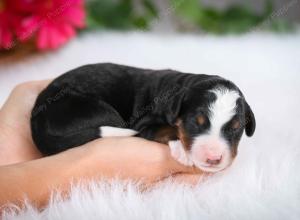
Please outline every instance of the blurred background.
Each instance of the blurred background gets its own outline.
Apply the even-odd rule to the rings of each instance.
[[[242,0],[131,0],[33,0],[0,0],[0,47],[2,56],[13,53],[17,50],[28,49],[43,51],[59,49],[77,35],[81,35],[89,31],[98,30],[136,31],[145,32],[152,31],[166,33],[190,33],[224,35],[233,34],[240,34],[258,31],[268,31],[280,33],[286,33],[295,31],[296,24],[300,21],[300,5],[298,0],[256,0],[252,1]]]
[[[300,0],[163,0],[23,0],[0,0],[0,106],[13,87],[17,84],[25,81],[56,77],[66,71],[86,63],[112,62],[148,68],[171,68],[187,72],[214,74],[218,74],[231,79],[243,85],[248,86],[250,81],[258,83],[264,80],[276,80],[281,83],[287,79],[282,79],[283,75],[288,76],[292,83],[298,82],[300,49],[299,42]]]
[[[220,216],[230,218],[235,213],[249,213],[249,215],[237,219],[243,219],[255,216],[262,219],[299,219],[299,175],[295,172],[300,169],[299,161],[293,158],[299,158],[300,140],[299,132],[297,128],[300,123],[300,33],[299,29],[300,15],[300,0],[92,0],[88,1],[78,0],[0,0],[0,108],[10,92],[18,84],[27,81],[54,78],[71,69],[90,63],[109,62],[153,69],[171,68],[180,71],[193,73],[216,74],[233,81],[243,92],[255,115],[257,123],[256,134],[251,138],[243,138],[239,148],[239,154],[230,173],[237,178],[229,175],[230,181],[225,190],[213,190],[209,193],[199,194],[201,198],[205,198],[204,203],[194,206],[194,202],[181,202],[187,200],[186,194],[182,197],[177,197],[177,203],[182,209],[168,209],[172,214],[162,216],[182,216],[181,210],[191,211],[191,207],[206,207],[205,202],[213,200],[213,206],[207,206],[207,214],[198,216],[212,216],[211,210],[215,210]],[[214,207],[224,207],[220,212]],[[162,201],[154,200],[156,206]],[[31,99],[24,94],[24,100]],[[230,196],[223,198],[223,192]],[[219,202],[216,197],[222,197]]]

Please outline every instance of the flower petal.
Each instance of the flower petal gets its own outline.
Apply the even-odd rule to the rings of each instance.
[[[0,30],[0,48],[9,49],[13,46],[13,37],[12,33],[8,30],[1,30],[1,27]]]
[[[37,39],[37,48],[41,50],[44,50],[48,48],[49,46],[48,47],[49,42],[48,35],[48,28],[44,26],[40,28],[38,32]]]

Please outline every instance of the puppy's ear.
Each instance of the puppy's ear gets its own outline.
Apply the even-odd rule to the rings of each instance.
[[[172,97],[170,99],[167,103],[168,106],[167,107],[166,117],[167,121],[170,125],[175,125],[175,124],[177,121],[181,107],[183,101],[185,96],[185,92],[184,91],[180,91],[180,92],[176,94]]]
[[[245,129],[246,135],[250,137],[254,134],[256,126],[256,122],[255,117],[248,103],[245,100]]]

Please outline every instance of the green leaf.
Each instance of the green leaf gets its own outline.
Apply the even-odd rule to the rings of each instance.
[[[137,17],[133,19],[133,23],[137,29],[146,30],[149,28],[149,24],[146,18],[144,17]]]
[[[256,27],[263,28],[269,30],[281,32],[290,31],[293,26],[279,18],[276,21],[271,17],[273,9],[273,5],[271,0],[266,0],[263,13],[259,14],[248,8],[237,4],[232,5],[224,10],[219,10],[212,7],[204,6],[200,0],[170,0],[171,7],[175,10],[175,13],[194,26],[207,32],[219,34],[234,33],[241,33],[250,31]],[[143,10],[138,10],[135,6],[135,0],[91,0],[86,1],[87,15],[87,24],[88,28],[96,28],[119,29],[123,30],[132,29],[139,29],[148,30],[152,21],[158,17],[158,10],[153,0],[140,0],[140,4]]]
[[[156,8],[154,4],[149,0],[143,0],[142,3],[144,7],[148,14],[152,17],[158,17],[158,13]]]
[[[185,19],[186,19],[206,32],[210,32],[218,34],[233,33],[241,33],[250,31],[261,24],[267,19],[269,18],[272,13],[273,9],[273,3],[269,0],[265,1],[265,6],[263,14],[258,14],[243,6],[239,5],[232,5],[224,10],[220,10],[210,7],[206,7],[202,5],[201,1],[195,0],[187,0],[176,9],[176,13]],[[281,22],[266,25],[272,26],[272,30],[286,31],[289,30],[287,23]],[[171,4],[175,5],[176,0],[171,0]]]
[[[288,32],[292,32],[296,30],[295,26],[292,24],[290,24],[284,20],[276,20],[271,22],[270,29],[275,32],[282,33]]]
[[[155,5],[149,0],[143,0],[142,4],[143,10],[142,14],[138,13],[134,5],[133,0],[94,0],[90,1],[86,1],[87,15],[87,22],[88,28],[96,28],[119,29],[123,30],[137,28],[144,28],[148,27],[151,20],[158,14]]]
[[[93,28],[98,26],[106,28],[119,29],[128,29],[131,25],[130,15],[132,14],[133,6],[131,0],[122,0],[118,1],[104,0],[99,1],[95,0],[93,1],[87,1],[86,6],[88,14],[87,19],[89,28]]]
[[[171,0],[171,7],[173,7],[177,13],[181,15],[186,19],[192,22],[193,23],[197,23],[199,19],[199,15],[201,12],[200,5],[198,0]],[[179,2],[182,1],[184,2]]]

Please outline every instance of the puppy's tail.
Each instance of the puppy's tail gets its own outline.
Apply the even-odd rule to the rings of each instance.
[[[50,134],[46,132],[38,132],[37,133],[38,129],[32,129],[32,136],[34,141],[36,145],[43,155],[47,156],[48,155],[52,155],[66,150],[74,147],[82,145],[90,141],[91,141],[101,137],[100,136],[99,128],[87,128],[89,129],[84,129],[73,133],[62,135],[64,136],[58,135]]]

